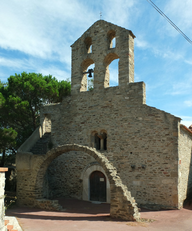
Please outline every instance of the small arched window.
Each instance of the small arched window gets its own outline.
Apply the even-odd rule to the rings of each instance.
[[[108,47],[111,48],[115,48],[116,46],[116,32],[114,30],[110,30],[107,35],[108,37],[108,45],[109,43]]]
[[[96,148],[98,150],[104,151],[102,150],[107,150],[107,133],[103,131],[99,132],[101,133],[93,132],[92,135],[92,147]]]
[[[84,42],[85,42],[86,49],[87,53],[92,53],[92,41],[91,37],[87,37]]]

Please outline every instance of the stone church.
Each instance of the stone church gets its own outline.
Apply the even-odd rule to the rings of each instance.
[[[45,105],[41,110],[41,125],[18,150],[16,163],[18,178],[17,190],[18,204],[33,206],[40,198],[42,203],[51,199],[62,197],[70,197],[90,201],[104,202],[113,204],[120,201],[120,194],[114,194],[114,186],[118,185],[111,180],[120,179],[122,187],[126,188],[139,206],[154,209],[180,209],[188,194],[192,189],[192,165],[191,161],[192,151],[192,131],[180,123],[181,119],[162,110],[146,105],[146,91],[144,82],[134,82],[134,40],[135,36],[131,31],[100,19],[92,25],[72,46],[71,95],[64,98],[61,103]],[[118,86],[110,87],[110,77],[109,66],[114,59],[119,59],[118,70]],[[94,75],[93,89],[89,90],[87,84],[90,75]],[[89,69],[91,64],[95,65],[94,69]],[[115,38],[115,47],[111,44]],[[113,172],[108,166],[113,166]]]

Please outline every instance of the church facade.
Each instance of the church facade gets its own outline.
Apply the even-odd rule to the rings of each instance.
[[[40,197],[51,199],[61,197],[72,197],[89,201],[97,201],[111,203],[114,198],[111,193],[112,186],[110,176],[106,173],[106,169],[98,159],[81,150],[73,150],[57,155],[48,162],[47,158],[44,164],[38,169],[38,163],[43,160],[44,156],[49,149],[53,150],[64,145],[80,145],[94,149],[107,159],[109,163],[113,165],[119,177],[139,206],[154,209],[181,209],[185,199],[192,189],[192,165],[191,161],[192,151],[192,131],[179,123],[182,119],[163,111],[146,105],[145,82],[134,82],[134,35],[131,31],[102,20],[98,20],[72,45],[72,62],[71,95],[64,98],[62,102],[58,104],[45,105],[41,111],[41,125],[18,150],[17,161],[17,170],[18,178],[17,195],[19,203],[27,205],[31,204],[30,199],[39,193]],[[114,59],[119,59],[118,72],[118,86],[110,87],[110,78],[109,65]],[[88,75],[94,75],[93,88],[88,90]],[[38,142],[40,146],[44,145],[45,149],[35,149]],[[115,38],[115,47],[111,44]],[[94,64],[94,69],[88,69]],[[45,165],[47,167],[40,174]]]

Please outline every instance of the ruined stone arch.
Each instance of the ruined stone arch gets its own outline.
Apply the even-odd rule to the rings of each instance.
[[[36,172],[35,180],[35,191],[34,193],[35,199],[39,199],[43,197],[43,182],[46,171],[49,165],[55,158],[64,153],[71,151],[79,151],[84,152],[91,156],[98,162],[105,172],[109,180],[110,186],[111,199],[110,214],[112,218],[126,220],[139,220],[140,216],[137,206],[134,199],[131,195],[127,188],[122,182],[118,174],[116,169],[103,154],[97,151],[93,148],[88,147],[75,144],[66,144],[53,149],[49,151],[39,159],[38,164],[32,170]]]

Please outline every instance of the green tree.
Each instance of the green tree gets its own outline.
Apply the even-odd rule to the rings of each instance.
[[[10,134],[10,140],[6,143],[7,145],[5,149],[2,147],[0,142],[0,150],[4,150],[10,149],[15,150],[25,141],[40,124],[40,109],[42,105],[49,103],[54,103],[61,102],[63,97],[70,94],[71,86],[69,81],[59,81],[54,77],[50,75],[44,77],[42,74],[30,73],[23,72],[23,73],[14,75],[9,77],[7,84],[0,83],[0,127],[4,133],[2,132],[3,137],[7,133],[7,141]],[[11,142],[11,138],[16,137],[16,143]],[[4,130],[6,129],[12,129],[10,130]]]
[[[10,128],[2,128],[1,126],[0,131],[0,149],[1,147],[0,151],[2,154],[1,162],[0,163],[0,167],[3,167],[5,162],[5,156],[6,150],[7,150],[11,149],[15,147],[16,143],[17,132],[14,129]]]

